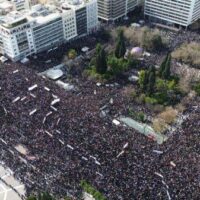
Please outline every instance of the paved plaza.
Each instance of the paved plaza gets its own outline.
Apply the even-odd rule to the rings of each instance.
[[[9,169],[5,169],[1,164],[0,167],[0,200],[19,200],[23,199],[19,196],[25,194],[25,189],[23,184],[22,184],[17,180],[13,177],[13,172]],[[15,192],[13,189],[13,187],[16,190]]]

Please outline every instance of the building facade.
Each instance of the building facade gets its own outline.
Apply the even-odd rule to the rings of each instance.
[[[164,23],[171,25],[172,24],[179,25],[187,27],[188,26],[200,18],[200,0],[145,0],[145,5],[144,14],[149,17],[149,19]]]
[[[31,8],[30,7],[29,0],[11,0],[12,3],[14,7],[14,10],[19,11],[23,10],[27,10]]]
[[[58,7],[51,6],[37,5],[33,6],[29,12],[11,12],[3,18],[0,19],[0,53],[6,56],[12,60],[17,61],[24,58],[24,57],[44,51],[61,44],[84,36],[91,33],[92,31],[96,31],[98,27],[97,6],[96,0],[91,0],[83,1],[79,0],[76,4],[67,2]]]
[[[12,1],[4,0],[0,0],[0,15],[4,15],[12,11],[17,11],[28,10],[30,9],[29,0],[10,0]]]
[[[30,23],[32,30],[33,37],[35,50],[36,53],[40,52],[59,44],[62,44],[64,40],[63,24],[63,20],[61,15],[57,12],[53,12],[48,8],[41,5],[35,5],[37,6],[33,6],[32,12],[31,14],[27,16],[27,18]]]
[[[126,14],[134,10],[136,6],[137,6],[141,4],[141,0],[98,0],[98,17],[103,20],[108,21],[114,21],[122,17],[128,15]]]
[[[1,24],[0,29],[0,41],[1,41],[0,45],[1,45],[0,49],[0,53],[14,60],[18,60],[23,57],[25,57],[35,52],[33,36],[31,25],[25,17],[19,15],[18,17],[14,18],[12,18],[18,14],[14,12],[15,13],[10,13],[9,17],[6,18],[6,23]]]

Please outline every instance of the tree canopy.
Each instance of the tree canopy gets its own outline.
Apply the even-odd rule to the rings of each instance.
[[[107,61],[106,54],[104,48],[100,45],[102,44],[97,44],[96,49],[96,55],[95,64],[96,72],[100,74],[104,74],[107,70]]]
[[[124,34],[122,29],[121,29],[119,30],[118,31],[118,36],[115,52],[115,56],[118,58],[123,58],[126,52],[126,48]]]
[[[169,79],[171,74],[171,54],[167,54],[167,55],[163,61],[160,67],[159,71],[159,75],[160,77],[165,79]]]

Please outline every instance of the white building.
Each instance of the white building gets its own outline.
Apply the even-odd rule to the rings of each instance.
[[[39,4],[34,6],[33,6],[31,11],[26,17],[30,23],[32,29],[32,33],[34,42],[35,52],[37,53],[45,50],[56,45],[62,44],[64,41],[63,23],[61,14],[60,13],[55,11],[48,7],[43,6]]]
[[[10,0],[12,1],[4,0],[0,0],[0,15],[4,15],[12,11],[30,10],[28,9],[30,9],[29,0]]]
[[[188,26],[200,18],[200,0],[145,0],[145,9],[144,14],[149,17],[149,19],[155,20],[169,24],[172,24],[179,25],[187,27]]]
[[[69,41],[77,39],[79,37],[85,36],[98,28],[97,5],[96,0],[79,0],[70,2],[66,3],[63,3],[56,7],[51,5],[44,6],[39,4],[32,7],[31,11],[17,12],[11,12],[7,15],[0,19],[0,53],[15,61],[22,59],[27,56],[40,52]]]
[[[27,10],[30,9],[29,0],[11,0],[12,3],[14,7],[14,10],[19,11],[23,10]]]
[[[30,8],[29,0],[9,0],[11,1],[7,0],[0,0],[0,12],[1,14],[3,10],[6,13],[11,12],[9,11],[14,11],[29,10]],[[7,10],[8,12],[6,12]]]
[[[0,52],[10,58],[14,60],[17,60],[23,57],[25,57],[35,52],[34,46],[34,42],[33,37],[32,28],[29,22],[26,17],[17,12],[13,11],[2,20],[0,22]]]
[[[73,38],[77,37],[77,33],[76,20],[75,10],[71,9],[68,8],[68,5],[64,4],[62,6],[63,15],[62,13],[63,21],[63,23],[64,37],[66,41],[72,40]]]
[[[72,39],[76,37],[80,37],[92,32],[96,30],[98,26],[97,9],[97,1],[95,0],[86,1],[80,0],[75,0],[77,1],[71,0],[67,0],[66,2],[61,4],[62,10],[64,33],[65,39],[68,40]]]
[[[13,7],[12,3],[8,1],[0,0],[0,15],[4,15],[12,11],[13,11]]]
[[[98,0],[98,17],[103,20],[110,21],[114,21],[122,17],[127,15],[130,12],[134,10],[136,6],[140,5],[142,1],[140,0]]]
[[[97,27],[98,21],[98,17],[97,19],[98,13],[98,8],[97,1],[95,0],[88,2],[86,7],[87,13],[87,32],[90,32],[88,33],[95,31]]]

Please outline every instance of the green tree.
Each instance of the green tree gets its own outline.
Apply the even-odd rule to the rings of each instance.
[[[96,63],[95,61],[96,72],[100,74],[104,74],[107,70],[107,60],[105,51],[100,44],[97,44],[96,51]]]
[[[196,83],[193,88],[197,94],[199,97],[200,95],[200,83]]]
[[[156,78],[155,77],[155,73],[151,71],[149,74],[148,84],[147,91],[150,96],[154,91],[155,83]]]
[[[77,53],[75,49],[70,49],[68,52],[68,58],[71,59],[75,59],[77,55]]]
[[[144,70],[141,70],[139,76],[139,82],[140,88],[144,91],[146,91],[148,83],[148,78],[149,80],[148,76],[148,72]]]
[[[158,50],[157,51],[162,49],[163,45],[162,37],[158,34],[154,34],[156,35],[153,35],[152,39],[151,43],[152,41],[152,47],[154,50]]]
[[[123,59],[121,58],[119,59],[114,56],[110,56],[108,60],[108,63],[110,70],[111,73],[116,76],[121,74],[123,72],[128,69],[128,65],[129,63]]]
[[[163,72],[165,69],[165,68],[168,58],[169,55],[167,54],[160,66],[159,71],[158,73],[161,78],[163,73]]]
[[[148,94],[150,94],[151,95],[154,91],[156,80],[156,71],[154,66],[151,66],[148,71],[148,83],[147,90]]]
[[[149,71],[150,74],[151,72],[155,75],[153,76],[156,77],[156,71],[155,66],[150,66]]]
[[[162,73],[162,77],[165,79],[169,79],[171,74],[171,56],[169,53],[168,57],[167,62],[166,62],[164,71]]]
[[[121,28],[118,32],[118,36],[117,43],[115,51],[115,56],[118,58],[123,58],[126,52],[126,48],[124,34],[122,29]]]

